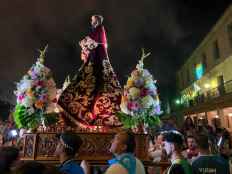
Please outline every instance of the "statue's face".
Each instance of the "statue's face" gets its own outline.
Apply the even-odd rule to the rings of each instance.
[[[98,25],[98,21],[96,17],[94,16],[92,16],[91,19],[91,24],[93,27],[97,27]]]

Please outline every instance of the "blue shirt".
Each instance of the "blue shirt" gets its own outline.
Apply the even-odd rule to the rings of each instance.
[[[68,160],[64,162],[64,163],[60,165],[59,170],[61,173],[68,174],[84,174],[84,172],[82,168],[72,159],[73,160]]]

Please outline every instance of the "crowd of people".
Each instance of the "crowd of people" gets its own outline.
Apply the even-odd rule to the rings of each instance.
[[[113,155],[114,158],[108,161],[108,165],[100,170],[94,170],[87,161],[83,160],[80,164],[75,161],[78,151],[83,144],[82,140],[78,135],[71,132],[67,132],[57,135],[59,142],[55,154],[59,159],[59,164],[58,166],[41,163],[35,161],[29,162],[23,162],[19,160],[19,150],[13,146],[0,148],[0,173],[3,174],[53,174],[94,174],[98,173],[115,174],[153,174],[160,173],[161,168],[157,164],[161,162],[166,162],[169,166],[164,173],[169,174],[206,174],[210,173],[219,174],[230,174],[230,157],[232,153],[230,135],[225,129],[214,127],[204,124],[194,125],[190,117],[188,117],[180,130],[171,122],[168,123],[155,133],[149,144],[148,155],[153,163],[149,167],[145,167],[142,161],[136,157],[134,153],[136,145],[134,134],[129,131],[123,130],[117,133],[111,142],[109,150]],[[169,130],[165,130],[168,126]]]
[[[14,122],[11,119],[7,120],[1,120],[0,118],[0,146],[8,146],[13,145],[17,143],[18,131],[15,126]]]
[[[179,128],[171,121],[152,137],[150,143],[148,152],[149,156],[154,163],[164,162],[167,161],[171,162],[171,166],[166,173],[191,174],[191,173],[198,174],[206,174],[210,173],[219,174],[217,173],[223,174],[230,173],[230,158],[232,154],[231,142],[230,133],[224,128],[217,127],[217,125],[211,126],[202,121],[195,125],[193,121],[190,117],[187,117],[183,125]],[[157,167],[149,167],[148,172],[151,174],[158,170]],[[169,131],[168,132],[164,130],[168,127]]]
[[[24,162],[19,160],[19,150],[13,146],[9,147],[0,147],[0,173],[3,174],[53,174],[88,174],[93,173],[88,162],[84,160],[79,164],[75,161],[78,151],[83,143],[81,139],[77,134],[70,132],[65,132],[56,136],[60,139],[59,140],[55,154],[59,159],[60,164],[57,166],[40,163],[35,161],[29,162]],[[135,157],[134,152],[136,144],[134,134],[129,131],[121,131],[116,134],[111,143],[109,151],[113,154],[114,158],[108,161],[109,167],[103,173],[110,174],[146,174],[145,169],[143,163],[139,159]]]

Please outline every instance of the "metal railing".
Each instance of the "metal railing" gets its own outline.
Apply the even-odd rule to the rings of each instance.
[[[184,107],[195,106],[199,104],[207,102],[221,96],[223,96],[227,94],[232,93],[232,80],[231,80],[229,81],[228,81],[221,85],[215,88],[209,90],[203,93],[199,93],[196,97],[191,100],[188,100],[188,101],[184,103]]]

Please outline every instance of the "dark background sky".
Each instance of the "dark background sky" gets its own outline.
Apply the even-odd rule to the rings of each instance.
[[[154,78],[158,80],[160,93],[164,96],[172,91],[175,84],[175,72],[196,47],[216,22],[229,4],[231,0],[220,0],[216,1],[210,0],[136,0],[63,0],[1,0],[0,13],[0,83],[0,99],[14,102],[13,90],[15,89],[15,82],[19,81],[35,61],[38,54],[37,49],[42,48],[48,43],[49,48],[46,60],[46,64],[53,72],[56,83],[60,87],[67,75],[76,71],[81,64],[79,56],[80,49],[76,47],[76,43],[85,36],[89,28],[89,18],[93,13],[102,14],[105,18],[104,22],[108,35],[109,53],[111,62],[123,85],[138,61],[140,54],[140,49],[144,47],[153,54],[145,62],[146,67],[153,73]]]

